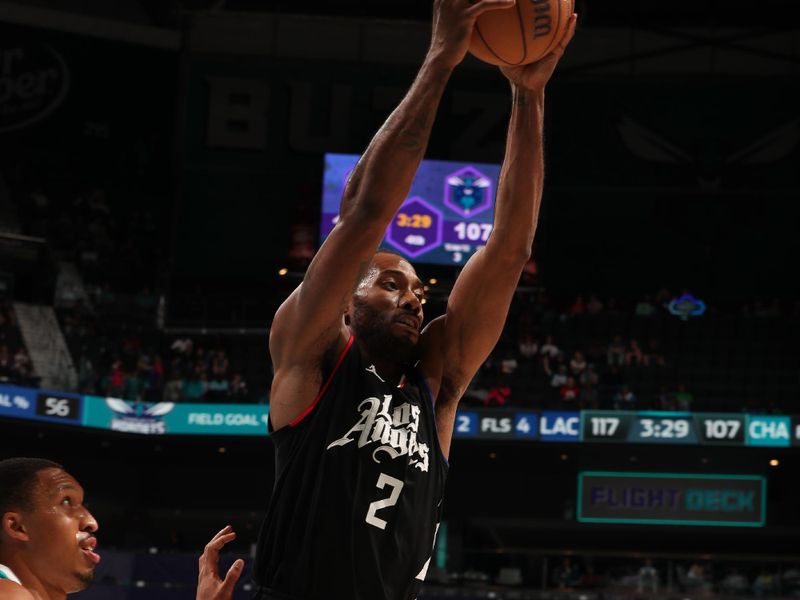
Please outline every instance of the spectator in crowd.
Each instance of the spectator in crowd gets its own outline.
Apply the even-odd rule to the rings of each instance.
[[[528,361],[533,360],[537,355],[539,351],[538,341],[529,333],[525,333],[521,337],[518,343],[518,349],[521,356]]]
[[[580,374],[579,379],[579,384],[585,387],[591,386],[596,387],[599,383],[599,375],[593,363],[589,363],[584,371]]]
[[[662,367],[666,366],[666,361],[664,356],[661,352],[658,340],[652,337],[648,342],[647,349],[643,352],[642,357],[643,365],[646,367],[654,366],[658,367]]]
[[[108,396],[118,398],[122,398],[125,390],[125,374],[122,369],[122,361],[116,358],[112,363],[110,372],[106,379],[107,381],[105,395]]]
[[[546,336],[544,344],[540,347],[540,354],[544,357],[551,359],[558,359],[561,355],[561,351],[555,343],[552,335]]]
[[[512,351],[506,351],[504,356],[499,363],[500,373],[505,376],[509,376],[513,374],[517,369],[519,365],[517,360]]]
[[[619,335],[614,335],[607,348],[607,361],[609,366],[622,366],[625,364],[626,348],[621,336]]]
[[[626,385],[622,385],[620,389],[614,395],[613,400],[614,408],[617,410],[634,410],[636,405],[637,399],[632,390]]]
[[[138,369],[136,369],[125,378],[125,382],[123,388],[123,393],[121,397],[138,402],[143,401],[145,390],[145,379],[142,372]]]
[[[0,348],[0,379],[9,380],[13,377],[13,359],[7,345],[2,345]]]
[[[490,387],[485,398],[484,402],[486,406],[490,406],[495,403],[499,406],[505,406],[510,400],[512,391],[509,385],[504,382],[502,378],[497,378],[495,384]]]
[[[599,394],[595,384],[587,381],[580,390],[579,399],[579,407],[582,409],[599,409]]]
[[[625,383],[623,374],[619,367],[615,365],[611,365],[603,374],[601,383],[613,396],[621,387]]]
[[[572,377],[567,377],[566,382],[559,388],[559,393],[561,401],[564,405],[573,406],[577,404],[580,393],[580,389],[577,385],[575,379]]]
[[[679,383],[673,397],[675,402],[676,410],[687,412],[691,411],[692,404],[694,399],[693,394],[687,390],[685,384]]]
[[[586,307],[586,311],[589,316],[594,316],[598,315],[603,312],[604,306],[601,300],[595,294],[591,294],[588,302]]]
[[[183,398],[188,402],[200,403],[204,401],[207,390],[207,374],[201,369],[196,369],[189,378],[190,379],[185,380],[183,386]]]
[[[234,402],[244,400],[248,395],[248,390],[247,385],[241,374],[237,372],[233,374],[233,375],[229,389],[229,396]]]
[[[725,594],[737,596],[745,595],[749,592],[750,586],[747,578],[737,567],[730,567],[720,583],[720,591]]]
[[[651,296],[645,295],[643,299],[638,302],[635,308],[635,315],[638,317],[650,317],[656,314],[657,309],[655,305],[653,304]]]
[[[33,367],[31,359],[25,348],[19,347],[14,355],[13,365],[12,369],[17,377],[23,379],[29,378],[33,372]]]
[[[178,371],[173,371],[172,375],[169,378],[163,389],[162,400],[165,402],[181,402],[183,398],[184,383]]]
[[[580,377],[586,370],[588,365],[582,352],[580,351],[575,351],[570,361],[569,365],[569,369],[572,375],[576,377]]]
[[[658,409],[664,411],[673,411],[677,410],[675,399],[673,394],[667,390],[666,386],[661,386],[657,395],[656,404]]]
[[[170,349],[181,355],[191,355],[193,348],[193,341],[189,338],[176,338],[171,345]]]
[[[776,593],[778,588],[776,575],[765,568],[763,568],[753,582],[753,594],[757,597],[771,596]]]
[[[79,360],[78,377],[78,391],[82,393],[90,394],[94,394],[98,391],[96,389],[97,373],[92,360],[87,354],[82,354]]]
[[[625,359],[624,361],[626,366],[633,366],[637,367],[643,365],[643,352],[636,339],[631,339],[625,354]]]
[[[705,591],[710,590],[711,585],[704,567],[701,563],[696,561],[691,564],[684,577],[680,582],[687,592],[698,591],[698,590]]]
[[[210,402],[219,402],[223,400],[228,396],[230,385],[229,381],[222,375],[212,375],[212,378],[208,381],[206,399]]]
[[[149,401],[157,401],[163,387],[165,374],[163,365],[160,355],[154,355],[147,372],[146,391],[146,399]]]
[[[551,377],[550,382],[551,387],[558,389],[567,384],[568,378],[566,365],[560,364],[557,368],[556,372],[553,373]]]
[[[568,315],[571,317],[581,316],[585,314],[586,310],[586,305],[581,295],[578,295],[575,299],[571,305],[568,310]]]
[[[223,350],[219,350],[213,354],[211,364],[211,375],[217,378],[223,378],[227,376],[229,365],[228,358]]]
[[[643,565],[639,568],[638,575],[637,591],[640,593],[647,591],[654,593],[658,592],[659,580],[659,576],[658,572],[654,566],[651,558],[646,558]]]
[[[581,580],[581,572],[577,565],[575,565],[570,557],[564,557],[560,565],[555,568],[553,576],[554,581],[559,590],[565,590],[575,587]]]

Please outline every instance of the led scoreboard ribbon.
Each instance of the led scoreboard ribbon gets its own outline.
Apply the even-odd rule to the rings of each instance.
[[[797,445],[800,440],[800,420],[788,416],[758,415],[748,415],[740,413],[699,413],[631,411],[582,411],[581,440],[588,442],[614,442],[700,445],[779,446]]]
[[[478,408],[465,407],[457,412],[453,437],[465,439],[512,440],[525,442],[620,443],[752,446],[777,447],[800,446],[800,416],[729,413],[696,413],[641,411],[548,411]],[[122,399],[96,397],[73,393],[28,388],[0,384],[0,418],[45,421],[80,427],[98,427],[131,433],[152,433],[266,435],[267,405],[202,405],[162,403],[128,403]]]

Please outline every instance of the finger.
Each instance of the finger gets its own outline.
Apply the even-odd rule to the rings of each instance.
[[[492,10],[507,9],[512,7],[516,4],[516,0],[479,0],[470,3],[472,4],[465,12],[472,17],[476,17],[485,12]]]
[[[572,39],[575,33],[577,16],[574,12],[568,21],[567,27],[563,37],[559,43],[554,49],[537,62],[543,62],[549,60],[558,61],[564,54],[567,46]]]
[[[225,533],[221,532],[210,541],[205,547],[204,551],[200,558],[200,568],[209,570],[214,576],[218,576],[218,563],[219,553],[223,546],[237,537],[235,532]]]
[[[226,544],[236,538],[237,534],[234,532],[229,532],[231,533],[224,534],[212,540],[207,546],[217,551],[221,550]]]
[[[227,591],[233,589],[242,574],[244,567],[244,561],[241,559],[237,559],[231,566],[227,573],[223,582],[222,588]]]
[[[559,43],[557,47],[561,52],[563,52],[574,36],[576,28],[577,18],[577,14],[573,13],[570,18],[567,25],[567,29],[562,39]]]
[[[232,526],[228,525],[221,530],[216,534],[213,536],[211,541],[215,540],[215,539],[224,534],[227,533],[232,530]]]

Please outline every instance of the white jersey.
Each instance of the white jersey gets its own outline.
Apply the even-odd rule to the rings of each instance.
[[[6,566],[0,563],[0,579],[4,579],[9,580],[21,585],[21,582],[18,577],[14,574],[12,570]]]

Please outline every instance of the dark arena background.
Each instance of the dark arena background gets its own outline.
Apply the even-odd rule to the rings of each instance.
[[[457,416],[444,516],[421,600],[800,597],[800,295],[798,291],[800,200],[800,32],[793,0],[663,2],[655,0],[578,0],[579,30],[546,92],[546,189],[532,259],[522,276],[502,339],[470,386]],[[1,0],[0,5],[0,457],[43,456],[64,464],[87,489],[103,556],[94,585],[78,598],[193,599],[198,557],[207,539],[228,523],[240,533],[222,560],[245,557],[248,567],[273,484],[274,454],[265,429],[271,372],[266,338],[275,308],[299,282],[319,243],[325,175],[332,154],[359,154],[408,87],[428,45],[431,2],[284,2],[276,0]],[[496,69],[468,57],[448,85],[426,157],[467,165],[500,163],[509,108],[508,85]],[[428,286],[426,317],[440,314],[460,263],[454,250],[451,263],[427,264],[424,251],[413,260]],[[465,222],[458,252],[474,250],[480,230]],[[247,570],[234,597],[250,597]]]

